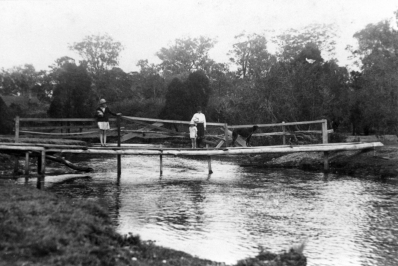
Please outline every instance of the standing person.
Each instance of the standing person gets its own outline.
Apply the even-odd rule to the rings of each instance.
[[[192,149],[196,148],[196,144],[197,132],[198,132],[196,126],[192,121],[190,124],[190,125],[189,129],[191,142],[192,146]]]
[[[206,125],[206,120],[205,116],[202,112],[202,109],[199,105],[197,108],[197,113],[194,114],[191,120],[191,123],[196,123],[197,125],[197,148],[201,148],[202,147],[201,145],[205,135]]]
[[[109,120],[109,115],[118,116],[122,115],[119,113],[116,114],[112,112],[106,104],[106,100],[105,99],[101,99],[99,103],[99,106],[96,111],[96,114],[98,126],[100,130],[100,138],[101,146],[106,146],[107,138],[106,131],[110,129]]]

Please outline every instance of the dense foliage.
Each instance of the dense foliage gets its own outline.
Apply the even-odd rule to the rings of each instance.
[[[138,61],[139,72],[125,73],[118,65],[118,58],[123,46],[108,35],[88,35],[83,41],[68,46],[80,54],[83,60],[76,64],[74,58],[60,57],[50,71],[36,71],[33,66],[28,65],[0,71],[1,95],[34,98],[40,102],[45,113],[59,117],[77,117],[90,116],[90,110],[100,98],[106,98],[109,104],[125,114],[145,117],[189,120],[198,105],[204,107],[209,121],[237,124],[289,122],[327,119],[333,129],[357,134],[386,133],[396,134],[398,129],[398,48],[397,19],[368,25],[353,36],[358,40],[358,47],[348,47],[356,61],[356,71],[340,65],[335,57],[337,31],[334,25],[310,25],[302,29],[290,29],[273,36],[243,33],[236,36],[236,42],[228,52],[230,63],[219,63],[210,58],[209,53],[217,41],[206,37],[176,39],[169,47],[162,47],[156,54],[161,62],[157,64],[150,63],[145,59]],[[29,117],[29,108],[14,106],[15,113]],[[267,48],[270,43],[277,47],[274,53]]]
[[[75,117],[80,118],[93,116],[94,111],[96,106],[91,88],[91,80],[85,68],[72,63],[66,62],[56,71],[59,73],[54,73],[56,76],[55,80],[57,83],[54,90],[51,104],[48,111],[48,115],[51,117],[68,118],[73,118]]]
[[[159,116],[161,118],[179,120],[190,120],[193,114],[197,112],[196,108],[200,106],[205,109],[208,103],[211,91],[209,80],[204,72],[200,71],[197,71],[190,74],[185,82],[180,81],[178,78],[174,78],[170,83],[167,90],[165,106]]]

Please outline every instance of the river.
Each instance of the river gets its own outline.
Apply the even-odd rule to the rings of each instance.
[[[286,250],[295,245],[305,242],[304,254],[308,260],[308,265],[325,266],[345,265],[349,266],[366,265],[398,265],[398,182],[391,180],[383,182],[373,179],[361,179],[340,175],[304,172],[299,170],[280,170],[249,168],[240,167],[236,162],[213,159],[212,166],[214,173],[208,176],[207,161],[193,158],[163,157],[163,176],[159,177],[159,156],[122,156],[122,175],[119,181],[116,175],[116,158],[108,157],[87,159],[89,164],[97,171],[86,178],[65,179],[61,176],[46,177],[45,186],[47,190],[75,198],[99,200],[102,205],[108,208],[118,232],[139,234],[143,240],[152,240],[159,245],[183,251],[199,257],[232,264],[243,258],[257,255],[260,248],[274,252]]]

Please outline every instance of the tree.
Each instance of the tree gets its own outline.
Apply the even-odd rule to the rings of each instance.
[[[81,65],[85,65],[93,80],[95,88],[98,89],[97,84],[103,75],[109,70],[118,65],[118,59],[120,52],[124,49],[120,42],[115,41],[107,34],[103,35],[91,35],[87,36],[80,42],[69,45],[69,48],[78,52],[79,55],[83,58],[84,62],[81,62]]]
[[[192,73],[191,73],[185,83],[186,88],[188,92],[188,97],[187,101],[189,105],[187,107],[187,111],[192,115],[197,111],[197,107],[200,106],[203,108],[206,108],[211,94],[211,89],[209,80],[206,75],[203,71],[197,71]]]
[[[167,89],[165,106],[160,114],[160,118],[167,119],[186,120],[190,120],[192,116],[196,111],[197,105],[206,108],[211,92],[209,80],[203,71],[197,71],[190,74],[188,78],[185,82],[181,82],[178,78],[174,78],[170,83]]]
[[[100,77],[97,81],[96,87],[97,91],[97,97],[107,99],[108,102],[119,101],[125,99],[131,98],[133,95],[131,88],[133,84],[132,75],[123,71],[121,68],[115,67],[110,70],[106,70]]]
[[[42,73],[36,71],[33,65],[29,64],[26,64],[23,66],[14,67],[5,71],[5,70],[2,71],[1,86],[3,88],[2,93],[6,95],[24,96],[30,98],[32,97],[32,89],[35,85],[40,84],[39,77]]]
[[[1,96],[0,98],[0,134],[10,134],[12,133],[13,125],[13,120],[12,115],[9,109],[3,100]]]
[[[333,24],[311,24],[299,30],[295,29],[289,29],[280,34],[273,38],[273,43],[276,44],[279,49],[277,56],[279,60],[291,61],[303,50],[307,43],[311,43],[320,49],[320,51],[324,53],[324,57],[325,56],[333,60],[335,56],[335,48],[338,28]]]
[[[147,99],[152,98],[159,98],[164,96],[165,91],[166,87],[164,78],[159,74],[159,67],[154,64],[149,64],[147,60],[139,60],[137,64],[140,68],[138,85],[140,89],[140,92],[143,97]]]
[[[356,91],[355,102],[358,102],[356,109],[361,113],[363,122],[362,122],[365,133],[369,133],[372,131],[396,133],[398,130],[398,120],[397,116],[398,108],[398,77],[396,73],[398,72],[398,32],[395,28],[398,24],[398,18],[396,18],[394,26],[391,21],[382,21],[376,24],[370,24],[364,29],[356,33],[354,36],[358,41],[358,49],[354,51],[355,55],[360,59],[362,63],[360,81],[361,89]]]
[[[267,47],[267,42],[266,37],[261,35],[255,34],[245,35],[247,34],[243,33],[234,38],[240,41],[234,44],[233,45],[233,50],[229,51],[229,55],[233,55],[229,60],[238,66],[238,76],[245,78],[247,77],[250,78],[252,77],[259,78],[265,75],[269,70],[273,62],[275,62],[275,58],[268,52]]]
[[[91,79],[84,66],[77,66],[76,64],[68,62],[64,62],[58,70],[56,77],[56,85],[48,113],[50,117],[70,118],[79,117],[91,117],[95,108],[95,99],[91,87]]]
[[[164,77],[168,79],[175,76],[183,78],[189,75],[189,73],[199,70],[203,70],[207,73],[209,72],[214,61],[209,58],[208,53],[211,48],[213,48],[216,41],[206,37],[201,36],[198,38],[189,38],[176,39],[174,44],[167,48],[161,48],[160,52],[155,53],[162,62],[159,66],[162,69]]]
[[[188,120],[189,115],[186,109],[185,109],[188,105],[187,101],[188,99],[188,94],[183,82],[178,78],[174,78],[170,83],[167,88],[167,92],[165,97],[166,99],[165,105],[159,116],[162,119]]]
[[[209,74],[210,83],[211,89],[213,93],[218,95],[219,97],[227,94],[228,90],[231,86],[232,81],[231,74],[229,70],[228,65],[220,63],[215,63],[212,67],[211,71]]]

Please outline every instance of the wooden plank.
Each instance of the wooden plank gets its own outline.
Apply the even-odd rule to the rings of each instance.
[[[125,150],[111,149],[113,150],[105,149],[52,149],[48,149],[47,152],[71,153],[80,154],[104,154],[115,155],[119,154],[124,155],[173,155],[177,156],[184,155],[189,155],[194,156],[198,155],[202,156],[223,155],[257,154],[270,153],[284,153],[307,152],[341,151],[346,150],[357,150],[366,149],[384,146],[381,142],[376,142],[372,143],[356,143],[352,144],[342,143],[338,145],[314,145],[292,146],[287,145],[275,146],[269,146],[241,148],[214,149],[210,150],[202,149],[161,149],[163,150],[149,149],[144,150],[136,149]]]
[[[22,130],[19,132],[34,135],[39,135],[56,136],[67,136],[80,135],[84,135],[96,133],[100,132],[98,130],[94,131],[84,132],[64,133],[45,132],[25,131],[22,131]],[[111,129],[108,131],[112,131],[117,129]]]
[[[0,142],[0,147],[1,145],[12,146],[25,146],[36,147],[40,147],[59,148],[83,148],[87,146],[85,145],[69,145],[65,144],[61,145],[55,144],[49,144],[31,143],[8,143]]]
[[[121,137],[121,142],[124,142],[130,139],[137,137],[137,135],[133,133],[139,133],[137,132],[127,130],[123,130],[123,132],[131,132]],[[152,129],[152,127],[150,126],[146,126],[136,131],[142,131],[141,134],[144,133],[149,132],[148,130]],[[163,123],[155,123],[151,125],[158,126],[163,126]]]
[[[0,150],[20,151],[41,151],[45,149],[43,147],[31,146],[16,146],[0,145]]]
[[[178,135],[173,135],[165,133],[145,133],[145,135],[144,135],[141,133],[130,133],[126,135],[125,136],[129,135],[128,136],[129,139],[135,138],[150,139],[151,139],[172,138],[184,138],[189,137],[189,133],[185,133]],[[121,139],[122,143],[123,142],[125,141],[124,135]]]
[[[225,141],[226,140],[221,140],[216,146],[215,148],[221,148]]]
[[[81,166],[74,164],[69,161],[64,159],[64,158],[57,156],[45,155],[46,158],[56,162],[61,163],[67,166],[72,169],[80,171],[89,172],[93,171],[94,169],[90,167]]]
[[[229,126],[227,127],[231,129],[240,128],[249,128],[255,126],[262,127],[266,127],[285,126],[297,125],[312,124],[319,124],[323,123],[323,120],[317,120],[315,121],[311,121],[293,122],[282,123],[264,124],[260,124],[242,125]]]
[[[28,127],[30,126],[20,127],[20,130],[56,130],[63,129],[61,130],[73,129],[77,130],[84,129],[94,129],[99,127],[97,126],[89,126],[85,125],[87,126],[36,126]]]
[[[128,120],[137,121],[156,122],[167,123],[182,124],[189,125],[190,121],[169,120],[153,119],[149,118],[135,117],[127,116],[123,116],[121,117]],[[207,122],[206,125],[213,126],[224,126],[224,123],[219,123]]]
[[[179,132],[168,129],[165,128],[160,126],[156,126],[155,124],[149,124],[144,122],[138,121],[134,121],[134,123],[141,124],[141,125],[145,125],[147,127],[151,127],[155,129],[158,129],[162,131],[170,133],[170,134],[179,135],[182,133],[180,132]]]
[[[20,121],[24,121],[29,122],[27,121],[34,122],[97,122],[97,119],[95,118],[20,118]],[[109,118],[109,121],[116,121],[116,118]]]

